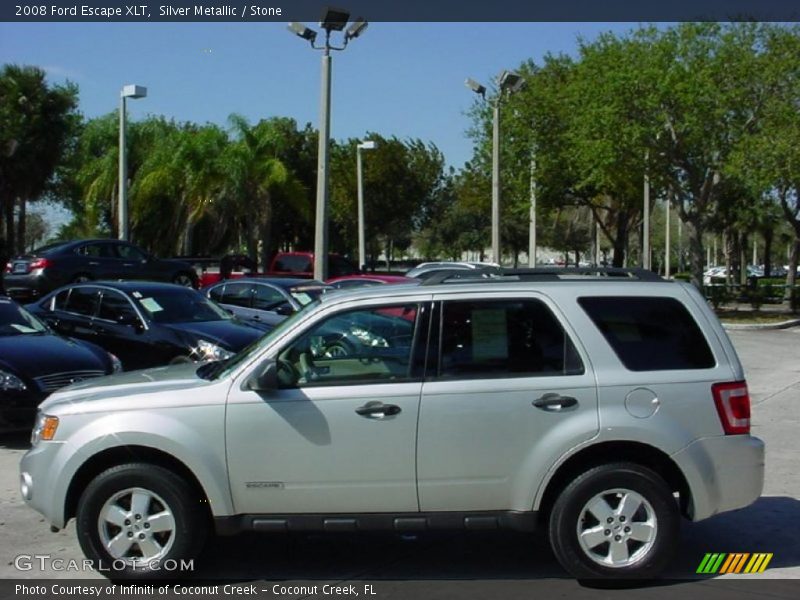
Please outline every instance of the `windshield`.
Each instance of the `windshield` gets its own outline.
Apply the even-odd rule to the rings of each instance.
[[[43,334],[49,332],[47,326],[31,314],[11,300],[0,298],[0,336],[11,336],[22,335]]]
[[[201,365],[196,372],[198,376],[204,379],[213,380],[226,377],[242,363],[246,361],[252,355],[259,352],[262,348],[268,345],[292,325],[311,311],[319,304],[319,300],[315,300],[305,306],[300,310],[279,323],[275,328],[262,337],[255,340],[232,357],[226,360]]]
[[[182,323],[230,320],[232,316],[211,302],[198,292],[192,289],[176,287],[171,289],[166,287],[158,289],[146,289],[142,291],[134,291],[132,295],[149,319],[157,323]]]
[[[292,297],[303,307],[318,299],[323,293],[330,288],[323,286],[295,286],[289,290]]]

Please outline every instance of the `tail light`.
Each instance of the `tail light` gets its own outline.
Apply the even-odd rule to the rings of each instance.
[[[712,386],[712,392],[721,423],[726,435],[750,434],[750,400],[746,381],[718,383]]]
[[[11,273],[13,267],[11,262],[9,262],[5,265],[5,269],[4,269],[6,273]]]
[[[45,258],[39,258],[35,259],[29,263],[28,268],[30,270],[47,268],[52,266],[52,261]]]

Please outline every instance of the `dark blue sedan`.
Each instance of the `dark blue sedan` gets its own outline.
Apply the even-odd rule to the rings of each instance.
[[[195,290],[177,285],[149,282],[116,281],[74,284],[56,290],[28,308],[52,327],[65,335],[93,342],[119,357],[125,370],[154,367],[185,362],[225,360],[261,336],[263,332],[240,321]]]
[[[94,344],[70,339],[57,334],[23,308],[10,299],[0,296],[0,420],[16,425],[32,423],[38,405],[49,393],[72,383],[110,374],[121,369],[118,359]]]

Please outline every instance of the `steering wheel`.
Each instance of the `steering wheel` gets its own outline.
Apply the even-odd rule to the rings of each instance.
[[[310,352],[305,351],[299,354],[299,375],[307,382],[309,382],[317,379],[317,375]]]
[[[282,387],[291,387],[295,386],[300,378],[300,374],[291,361],[288,360],[278,359],[276,363],[277,369],[277,377],[281,388]]]

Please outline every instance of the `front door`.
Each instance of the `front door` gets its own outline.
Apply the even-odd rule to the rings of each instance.
[[[484,298],[443,296],[440,319],[440,351],[423,388],[417,451],[420,511],[486,510],[532,510],[532,499],[543,476],[562,452],[592,437],[598,430],[596,386],[590,364],[579,351],[553,308],[545,299],[531,295],[498,299],[488,296]]]
[[[230,391],[226,421],[229,474],[235,509],[243,514],[390,512],[417,511],[415,439],[427,329],[423,324],[426,308],[416,301],[400,305],[373,305],[324,315],[272,354],[278,363],[279,389],[264,394],[242,389],[238,381]]]

